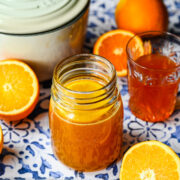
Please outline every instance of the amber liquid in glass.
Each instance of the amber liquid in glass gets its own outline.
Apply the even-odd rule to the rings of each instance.
[[[178,87],[179,79],[167,78],[174,73],[177,73],[175,68],[177,67],[176,63],[171,60],[167,57],[159,54],[151,54],[149,55],[145,55],[137,59],[135,63],[152,70],[147,70],[142,68],[134,67],[132,67],[132,74],[137,74],[133,72],[138,71],[138,75],[128,75],[128,81],[129,91],[130,95],[129,106],[134,115],[139,118],[151,122],[162,121],[168,118],[172,113],[174,109]]]
[[[121,99],[119,99],[118,103],[113,111],[111,111],[112,106],[94,110],[82,110],[73,109],[75,110],[58,108],[51,99],[49,115],[50,119],[51,136],[52,140],[52,144],[56,157],[64,163],[69,166],[77,170],[84,171],[90,171],[101,168],[105,167],[115,160],[119,156],[121,147],[122,137],[123,108]],[[90,80],[82,80],[80,81],[76,81],[68,85],[68,88],[74,90],[82,90],[91,91],[95,89],[101,85],[94,81]]]

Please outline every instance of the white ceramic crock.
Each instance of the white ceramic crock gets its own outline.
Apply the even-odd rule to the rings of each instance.
[[[12,0],[0,0],[0,60],[10,58],[15,59],[19,59],[23,60],[27,63],[34,69],[37,74],[40,81],[50,79],[52,78],[52,73],[54,68],[57,63],[66,57],[71,55],[76,54],[81,52],[85,35],[86,30],[87,18],[88,14],[89,0],[20,0],[16,1]]]

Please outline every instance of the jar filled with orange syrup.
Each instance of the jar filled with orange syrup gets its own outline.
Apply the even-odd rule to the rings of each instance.
[[[52,145],[55,156],[62,162],[68,166],[80,171],[91,171],[103,168],[107,166],[119,157],[122,140],[123,116],[123,106],[117,82],[116,72],[114,66],[107,60],[105,58],[90,54],[78,54],[61,61],[56,67],[54,71],[49,112],[50,126]]]

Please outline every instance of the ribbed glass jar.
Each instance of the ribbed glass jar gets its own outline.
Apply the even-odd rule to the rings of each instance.
[[[52,145],[56,157],[65,164],[77,170],[84,171],[90,171],[106,167],[108,165],[118,158],[120,152],[122,139],[123,107],[121,97],[119,91],[115,69],[113,65],[107,60],[98,56],[90,54],[79,54],[66,59],[57,65],[54,71],[49,113]]]

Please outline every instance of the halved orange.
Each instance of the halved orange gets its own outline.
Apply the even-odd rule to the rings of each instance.
[[[2,152],[3,144],[3,134],[1,126],[0,127],[0,154]]]
[[[173,150],[168,146],[160,142],[156,141],[146,141],[137,144],[133,146],[126,152],[122,161],[122,163],[120,173],[120,180],[173,180],[180,180],[180,160],[179,158]]]
[[[115,67],[118,76],[126,76],[127,74],[127,62],[126,47],[128,40],[134,36],[134,34],[133,33],[128,31],[117,29],[116,30],[112,30],[106,33],[99,37],[94,46],[93,53],[104,57],[110,61],[112,62],[112,63]],[[139,55],[139,56],[143,55],[143,45],[142,40],[138,37],[136,36],[134,40],[134,43],[132,48],[138,48],[140,54]]]
[[[23,62],[22,61],[9,59],[10,60],[1,60],[0,63],[0,119],[8,120],[12,120],[13,121],[22,119],[29,115],[33,110],[38,101],[39,93],[39,83],[35,73],[34,72],[28,65]]]

